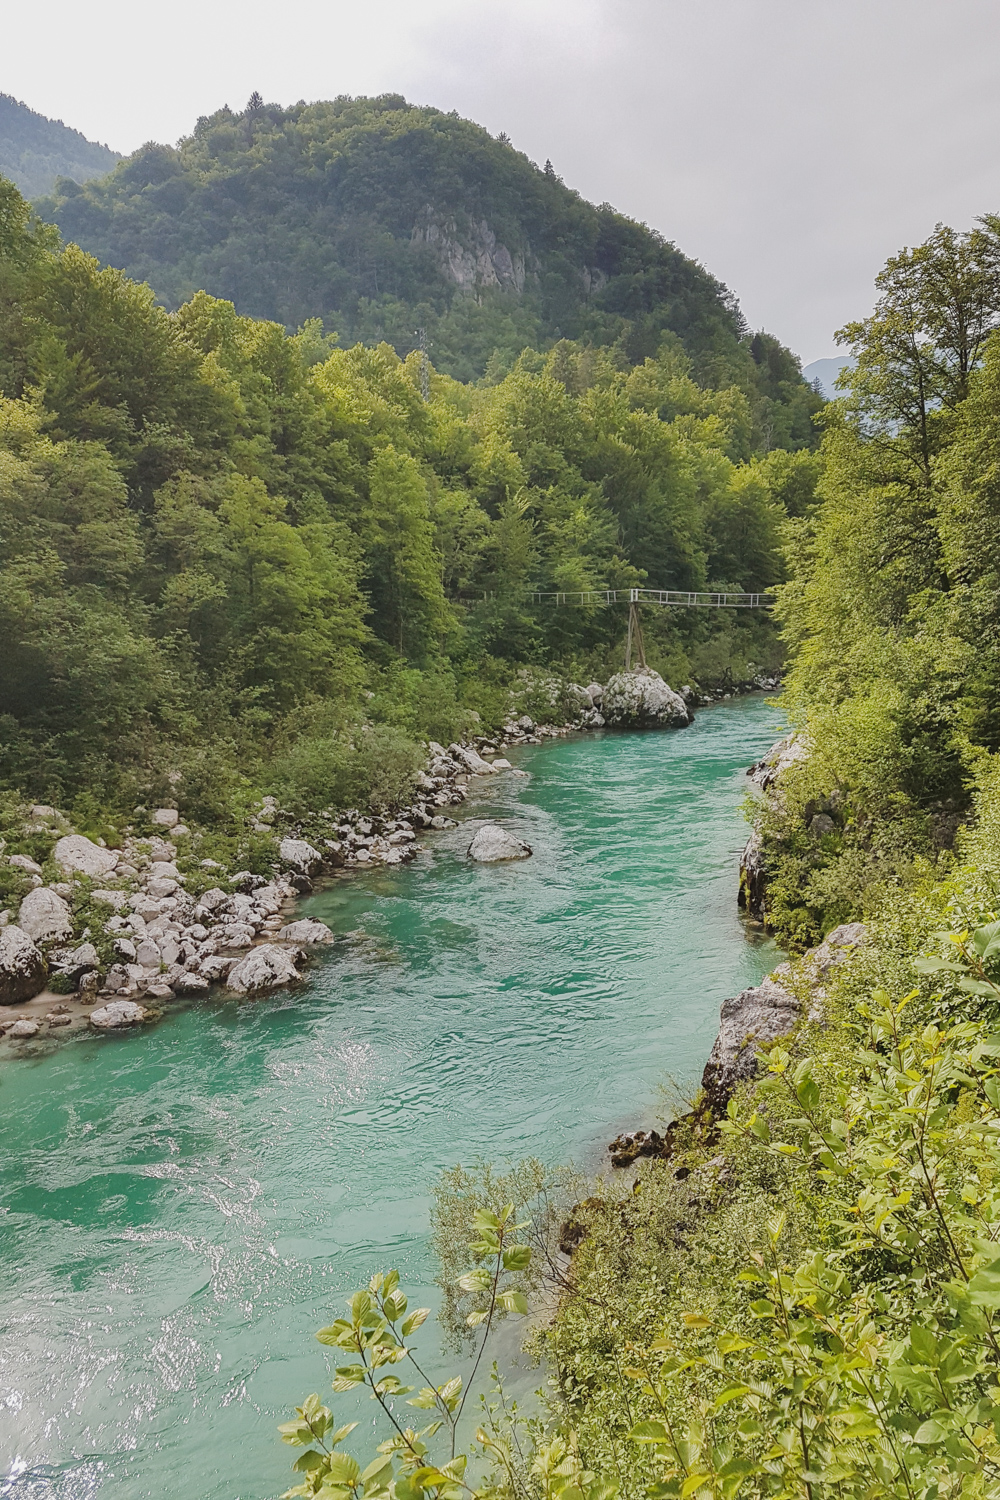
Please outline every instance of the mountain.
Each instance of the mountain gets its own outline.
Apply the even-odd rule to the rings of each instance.
[[[772,445],[801,446],[812,442],[809,400],[797,361],[773,339],[751,341],[734,298],[720,282],[661,236],[604,204],[596,208],[562,183],[549,162],[542,168],[475,123],[388,95],[282,107],[254,100],[238,115],[227,107],[199,120],[193,134],[173,147],[149,144],[121,163],[108,178],[81,186],[65,182],[39,209],[72,241],[137,279],[149,281],[166,307],[176,308],[200,288],[231,301],[242,314],[275,321],[291,330],[317,317],[345,343],[389,341],[402,356],[418,345],[422,328],[436,367],[462,380],[508,369],[525,345],[545,350],[563,338],[619,348],[622,361],[631,365],[657,353],[666,335],[675,335],[705,383],[753,386],[764,398],[803,406],[779,431]]]
[[[107,174],[121,158],[120,154],[101,144],[91,142],[78,131],[34,111],[10,95],[0,93],[0,174],[12,180],[26,197],[33,198],[52,192],[58,178],[72,179],[76,184]]]
[[[854,363],[849,357],[843,356],[816,360],[803,368],[803,378],[811,383],[817,382],[824,397],[828,400],[832,400],[843,394],[836,388],[835,381],[841,370]]]

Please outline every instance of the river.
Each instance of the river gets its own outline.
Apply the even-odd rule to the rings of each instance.
[[[293,1452],[276,1441],[275,1426],[308,1391],[329,1389],[315,1328],[338,1314],[344,1291],[391,1264],[418,1290],[434,1279],[427,1241],[429,1196],[438,1172],[458,1160],[537,1157],[593,1167],[613,1133],[652,1120],[658,1083],[696,1084],[714,1037],[721,1000],[758,980],[777,961],[772,945],[745,934],[734,903],[746,766],[776,738],[778,714],[756,697],[705,710],[685,732],[579,735],[517,752],[529,780],[507,775],[485,781],[461,817],[500,816],[534,847],[534,858],[514,865],[476,866],[466,860],[467,827],[434,836],[411,866],[342,879],[304,904],[345,939],[323,954],[305,991],[247,1003],[218,998],[177,1005],[155,1030],[42,1044],[0,1065],[0,1495],[18,1500],[265,1500],[287,1486]]]

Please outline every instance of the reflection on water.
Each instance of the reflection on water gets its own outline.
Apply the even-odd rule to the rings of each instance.
[[[641,1123],[665,1074],[691,1086],[713,1041],[721,999],[760,977],[775,961],[769,944],[746,940],[734,902],[745,766],[776,737],[776,713],[757,698],[705,712],[682,733],[592,736],[523,750],[518,761],[532,777],[488,781],[466,818],[501,817],[536,849],[532,860],[504,867],[467,863],[468,826],[441,834],[413,866],[343,880],[307,904],[347,938],[324,953],[307,992],[254,1002],[211,1000],[177,1005],[154,1032],[80,1039],[0,1070],[0,1495],[25,1500],[130,1500],[168,1494],[172,1500],[263,1500],[286,1486],[289,1451],[274,1441],[274,1424],[301,1395],[324,1386],[324,1358],[311,1336],[354,1282],[391,1263],[429,1299],[428,1193],[440,1169],[475,1156],[593,1162],[622,1123]]]

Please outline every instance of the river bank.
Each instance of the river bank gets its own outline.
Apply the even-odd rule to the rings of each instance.
[[[536,724],[527,714],[506,722],[501,736],[480,736],[446,747],[431,741],[425,766],[416,774],[414,803],[385,811],[318,809],[307,822],[292,822],[271,796],[251,807],[245,830],[256,855],[249,867],[234,870],[203,853],[204,831],[187,827],[176,805],[144,813],[145,827],[128,827],[118,850],[75,830],[65,814],[47,805],[24,806],[21,827],[8,825],[10,848],[0,839],[7,893],[18,901],[0,912],[0,1046],[19,1051],[40,1037],[69,1036],[88,1026],[108,1032],[159,1021],[165,1005],[180,996],[206,993],[215,985],[237,994],[256,994],[303,982],[310,957],[333,936],[323,924],[294,918],[296,899],[311,890],[313,879],[351,870],[402,865],[420,852],[419,836],[455,826],[448,812],[466,801],[473,778],[519,773],[502,752],[569,734],[612,726],[683,727],[692,722],[692,689],[674,693],[655,672],[641,667],[588,687],[552,685],[551,705],[564,722]]]
[[[105,1037],[89,1031],[0,1062],[5,1145],[0,1171],[0,1463],[12,1500],[73,1496],[140,1500],[152,1490],[184,1500],[261,1500],[287,1487],[287,1453],[273,1429],[302,1393],[327,1385],[314,1331],[338,1311],[344,1292],[387,1264],[398,1265],[415,1301],[436,1307],[435,1261],[427,1241],[430,1194],[440,1172],[458,1161],[539,1158],[550,1165],[599,1159],[629,1100],[653,1099],[665,1074],[693,1088],[713,1043],[721,1001],[759,981],[776,963],[773,943],[747,939],[734,903],[747,766],[775,740],[779,718],[760,695],[704,711],[683,734],[570,734],[516,747],[511,757],[528,776],[488,775],[410,863],[337,874],[299,897],[296,915],[328,924],[336,940],[319,950],[307,985],[255,997],[178,997],[159,1024]],[[465,857],[473,823],[499,821],[532,846],[532,858],[509,865],[475,865]]]

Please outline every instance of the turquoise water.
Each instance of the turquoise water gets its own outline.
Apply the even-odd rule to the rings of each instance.
[[[437,836],[411,867],[347,879],[306,903],[346,938],[322,957],[305,992],[249,1003],[217,999],[176,1006],[162,1025],[141,1035],[82,1037],[0,1065],[0,1495],[21,1500],[266,1499],[287,1486],[290,1451],[275,1441],[274,1426],[294,1401],[326,1384],[324,1356],[311,1333],[337,1311],[343,1292],[376,1269],[396,1263],[411,1286],[434,1278],[426,1243],[429,1194],[438,1171],[460,1159],[537,1156],[592,1165],[618,1128],[649,1122],[661,1080],[695,1083],[712,1044],[720,1002],[774,966],[772,946],[746,938],[734,905],[745,767],[776,738],[777,715],[757,698],[704,711],[685,732],[581,737],[523,749],[518,762],[532,777],[491,779],[463,817],[502,817],[535,847],[530,862],[487,868],[465,861],[468,827]]]

